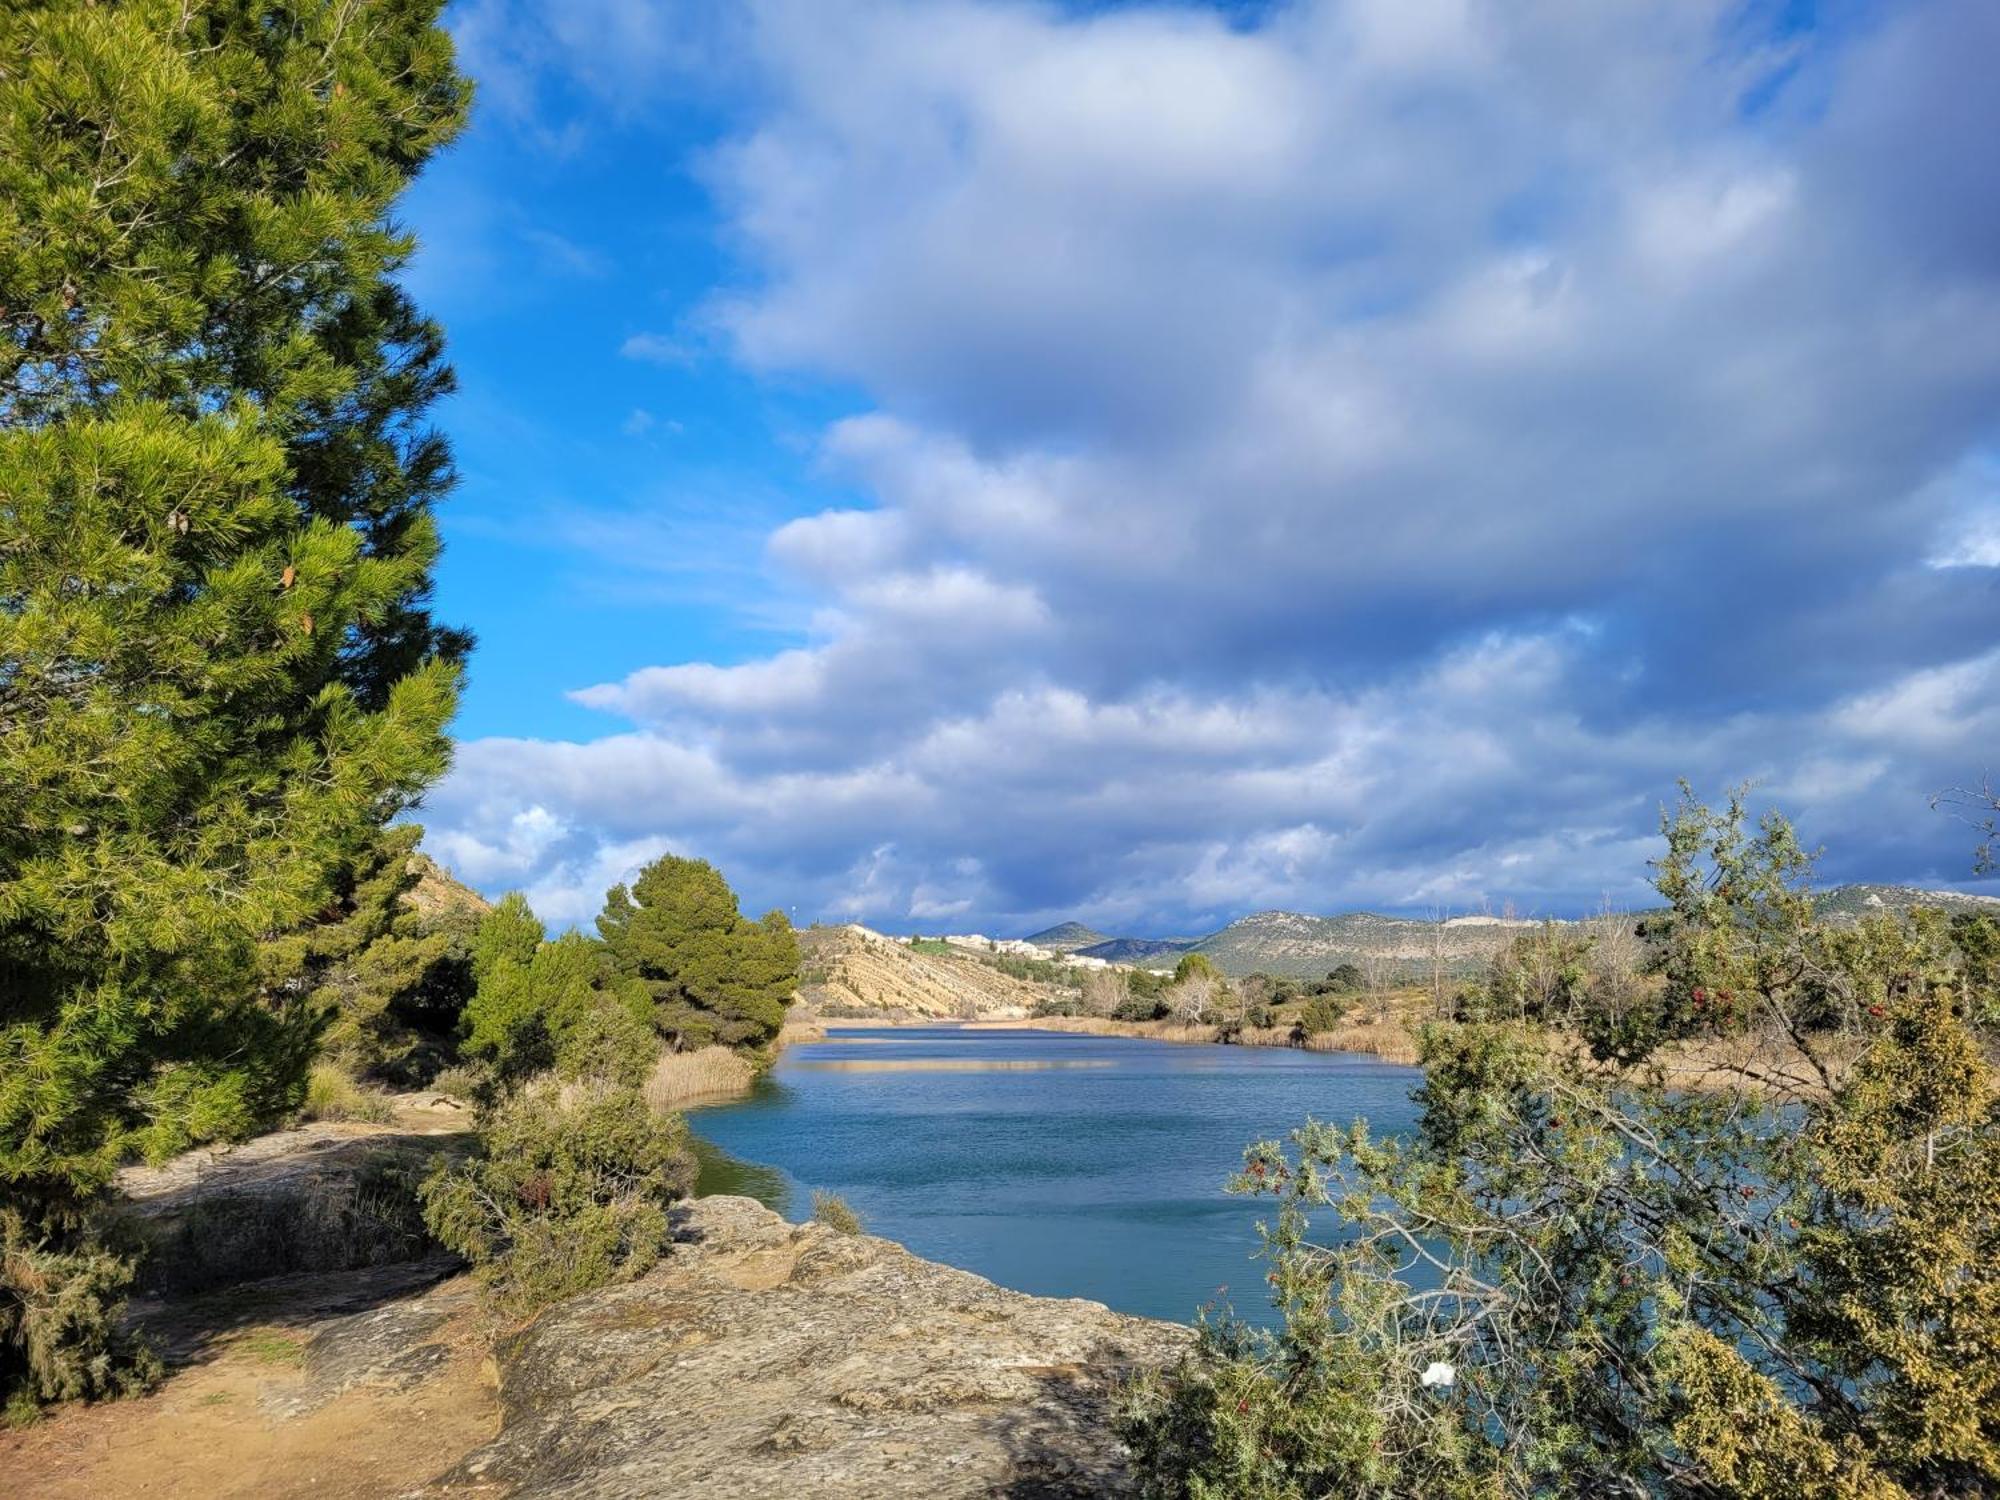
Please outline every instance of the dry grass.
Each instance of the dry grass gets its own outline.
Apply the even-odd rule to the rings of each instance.
[[[826,1226],[843,1235],[860,1235],[863,1231],[863,1225],[858,1215],[844,1199],[835,1194],[815,1189],[812,1195],[812,1217],[814,1221]]]
[[[696,1102],[732,1097],[746,1091],[756,1076],[752,1064],[727,1046],[712,1045],[690,1053],[663,1052],[642,1090],[649,1107],[664,1114]]]
[[[1369,1052],[1391,1063],[1414,1064],[1418,1058],[1414,1032],[1396,1009],[1386,1009],[1379,1013],[1353,1016],[1334,1031],[1314,1035],[1304,1044],[1308,1050]],[[1181,1044],[1210,1044],[1218,1041],[1219,1029],[1211,1025],[1194,1025],[1171,1021],[1130,1022],[1094,1017],[1063,1017],[1055,1016],[1016,1022],[980,1022],[970,1029],[1027,1028],[1093,1035],[1137,1037]],[[1292,1047],[1292,1028],[1288,1025],[1242,1029],[1236,1044],[1267,1047]]]
[[[394,1106],[386,1094],[363,1086],[337,1064],[323,1061],[313,1064],[308,1077],[307,1092],[299,1114],[305,1121],[343,1121],[386,1124],[394,1119]]]
[[[1308,1050],[1370,1053],[1389,1063],[1415,1065],[1419,1059],[1417,1040],[1411,1028],[1397,1015],[1390,1013],[1377,1016],[1358,1016],[1344,1020],[1341,1025],[1331,1031],[1314,1034],[1306,1043]]]
[[[788,1019],[781,1028],[779,1039],[780,1046],[825,1040],[827,1032],[825,1024],[816,1016],[803,1016],[796,1019]]]

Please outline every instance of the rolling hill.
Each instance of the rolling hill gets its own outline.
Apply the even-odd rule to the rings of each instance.
[[[1051,951],[1064,953],[1079,952],[1110,941],[1107,935],[1074,921],[1068,921],[1030,935],[1024,941]]]
[[[1343,962],[1383,971],[1385,979],[1424,971],[1439,957],[1454,974],[1476,969],[1518,931],[1537,925],[1536,919],[1464,916],[1442,922],[1358,911],[1324,916],[1269,910],[1246,916],[1207,936],[1190,939],[1117,937],[1063,950],[1136,967],[1170,968],[1183,952],[1194,951],[1207,955],[1226,974],[1237,978],[1258,972],[1299,978],[1319,977]],[[1905,912],[1919,905],[2000,915],[2000,897],[1876,884],[1850,884],[1818,893],[1814,902],[1823,916],[1838,922],[1880,912]],[[1047,931],[1057,935],[1091,930],[1072,921]],[[1052,947],[1040,934],[1028,941]],[[1646,913],[1631,912],[1634,922]]]
[[[857,925],[808,927],[799,932],[802,967],[797,1013],[829,1019],[951,1018],[966,1019],[1021,1017],[1032,1013],[1040,1003],[1061,993],[1056,986],[1014,976],[976,955],[929,944],[921,948]]]

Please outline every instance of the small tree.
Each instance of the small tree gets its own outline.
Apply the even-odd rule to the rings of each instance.
[[[1085,975],[1080,994],[1081,1009],[1086,1016],[1113,1017],[1130,996],[1124,972],[1115,968],[1092,969]]]
[[[677,1049],[690,1050],[714,1043],[762,1052],[775,1040],[798,983],[799,957],[796,937],[784,913],[774,910],[755,923],[741,917],[734,894],[718,871],[706,862],[666,855],[646,867],[629,887],[618,885],[609,892],[597,925],[617,974],[642,986],[651,999],[654,1025]]]
[[[488,1067],[500,1089],[512,1088],[552,1069],[562,1076],[636,1087],[647,1076],[659,1047],[650,1025],[650,997],[638,985],[618,980],[602,944],[572,931],[551,942],[523,896],[510,892],[483,919],[472,943],[476,992],[464,1010],[464,1054]]]
[[[1687,798],[1664,822],[1669,850],[1656,869],[1668,910],[1651,929],[1659,981],[1642,1014],[1611,1018],[1592,1057],[1550,1047],[1547,1034],[1514,1020],[1425,1029],[1418,1129],[1401,1141],[1309,1122],[1289,1142],[1252,1146],[1238,1188],[1277,1194],[1281,1208],[1268,1245],[1282,1326],[1268,1336],[1224,1322],[1182,1368],[1136,1386],[1121,1421],[1149,1496],[1301,1500],[1335,1493],[1395,1497],[1585,1494],[1679,1497],[1927,1497],[2000,1491],[2000,1086],[1964,1018],[1970,964],[1935,917],[1825,929],[1812,922],[1804,856],[1782,819],[1748,829],[1740,799],[1715,812]],[[1673,1090],[1649,1053],[1660,1038],[1742,1031],[1744,1019],[1716,1004],[1726,990],[1772,1055],[1723,1092]]]

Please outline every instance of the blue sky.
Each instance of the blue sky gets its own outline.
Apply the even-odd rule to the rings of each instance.
[[[1965,884],[1972,838],[1927,798],[1987,772],[2000,701],[2000,101],[1988,84],[2000,13],[1974,0],[1859,6],[1660,0],[1293,0],[1293,4],[1048,6],[1001,0],[744,0],[736,5],[462,0],[449,19],[481,92],[472,127],[402,205],[424,245],[409,281],[449,333],[462,391],[442,411],[464,478],[446,514],[440,612],[479,631],[455,771],[424,810],[431,849],[484,890],[523,888],[553,921],[588,920],[607,885],[666,848],[715,859],[753,905],[901,929],[1019,931],[1073,914],[1120,931],[1193,931],[1260,907],[1567,911],[1641,899],[1658,806],[1682,774],[1710,793],[1747,778],[1828,849],[1827,876]]]

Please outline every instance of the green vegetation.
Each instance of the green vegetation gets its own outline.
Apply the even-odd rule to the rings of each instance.
[[[551,1070],[570,1078],[601,1078],[626,1087],[637,1087],[650,1071],[658,1046],[652,1030],[649,997],[634,985],[619,983],[603,945],[573,931],[551,942],[522,896],[511,893],[483,918],[473,941],[472,966],[477,988],[463,1015],[465,1056],[483,1063],[501,1088],[510,1088]]]
[[[573,931],[551,941],[523,897],[509,894],[482,918],[469,946],[475,992],[462,1013],[462,1053],[478,1070],[480,1154],[469,1163],[440,1167],[423,1188],[425,1219],[438,1239],[470,1259],[503,1308],[517,1315],[607,1282],[642,1274],[666,1250],[669,1207],[695,1183],[696,1165],[681,1117],[648,1102],[671,1091],[659,1068],[663,1043],[679,1050],[672,1062],[730,1078],[767,1054],[796,982],[797,946],[789,925],[777,912],[758,924],[742,920],[727,882],[706,863],[665,856],[608,894],[598,940]]]
[[[1331,1032],[1339,1026],[1346,1013],[1346,1004],[1333,993],[1314,995],[1304,1002],[1298,1011],[1295,1026],[1307,1036]]]
[[[798,982],[799,952],[796,937],[784,913],[774,910],[755,923],[741,917],[735,896],[719,872],[706,862],[666,855],[645,868],[630,886],[612,888],[596,924],[613,968],[621,979],[636,982],[647,998],[655,1028],[678,1050],[694,1050],[714,1042],[754,1052],[765,1052],[775,1040]]]
[[[1419,1130],[1402,1142],[1309,1121],[1288,1142],[1253,1145],[1235,1187],[1279,1200],[1267,1250],[1283,1327],[1268,1335],[1221,1321],[1182,1367],[1134,1386],[1120,1421],[1149,1496],[1297,1500],[1329,1494],[1424,1497],[1572,1494],[1895,1497],[1989,1493],[2000,1486],[2000,1088],[1975,1027],[1992,1006],[1985,933],[1925,913],[1822,926],[1804,883],[1811,863],[1779,818],[1748,829],[1740,802],[1716,812],[1687,799],[1666,821],[1667,852],[1655,869],[1667,911],[1646,921],[1645,983],[1609,983],[1576,953],[1547,990],[1521,987],[1518,952],[1494,964],[1487,1018],[1426,1028]],[[1748,1038],[1732,1087],[1695,1091],[1667,1087],[1660,1046]],[[1588,1039],[1585,1048],[1556,1047],[1533,1016],[1553,1009]]]
[[[561,1086],[553,1081],[533,1084],[506,1096],[481,1117],[482,1153],[457,1169],[441,1166],[424,1185],[425,1220],[439,1241],[468,1258],[503,1310],[520,1316],[582,1291],[642,1274],[659,1260],[669,1240],[668,1210],[695,1182],[696,1166],[681,1118],[651,1112],[636,1090],[596,1081]]]
[[[337,1063],[322,1061],[312,1065],[308,1075],[304,1101],[300,1111],[301,1118],[311,1121],[357,1121],[381,1123],[393,1118],[393,1110],[386,1096],[361,1085]]]
[[[102,1201],[117,1164],[246,1134],[298,1107],[322,1025],[310,982],[265,989],[258,943],[340,903],[381,827],[442,770],[464,636],[430,621],[431,507],[452,481],[448,452],[423,415],[449,384],[437,330],[413,310],[394,279],[412,245],[388,218],[395,195],[463,121],[468,93],[428,0],[348,4],[47,0],[0,18],[0,627],[0,1198],[0,1389],[11,1403],[116,1393],[147,1373],[119,1336],[117,1306],[131,1263],[106,1237]]]
[[[260,947],[261,981],[266,994],[279,995],[329,1019],[321,1050],[352,1076],[413,1088],[435,1074],[450,1056],[452,1034],[474,986],[469,941],[479,918],[469,909],[423,913],[407,899],[420,878],[414,850],[422,829],[408,823],[378,831],[353,866],[337,879],[334,899],[309,924],[264,940]]]

